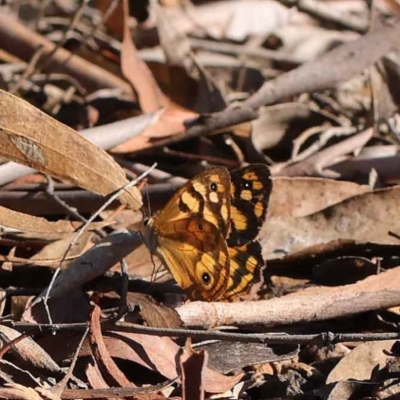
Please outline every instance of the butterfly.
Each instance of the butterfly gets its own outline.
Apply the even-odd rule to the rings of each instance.
[[[261,247],[256,238],[265,219],[272,186],[269,169],[264,164],[253,164],[229,173],[225,167],[210,167],[190,180],[176,192],[163,209],[153,217],[144,221],[141,232],[145,242],[151,253],[157,255],[170,272],[175,280],[191,300],[214,301],[233,301],[245,297],[253,284],[260,281],[262,269],[265,263],[261,255]]]

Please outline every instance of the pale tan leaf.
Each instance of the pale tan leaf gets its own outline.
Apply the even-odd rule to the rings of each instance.
[[[128,183],[124,172],[110,156],[72,129],[55,120],[23,100],[4,91],[0,91],[0,156],[5,158],[36,169],[41,172],[72,182],[83,188],[102,195],[109,195]],[[120,200],[134,209],[140,208],[142,203],[141,196],[137,188],[131,188],[121,193]]]
[[[291,253],[303,250],[308,247],[340,240],[348,240],[358,243],[398,244],[398,240],[389,235],[389,231],[400,232],[400,223],[397,212],[400,207],[400,186],[364,193],[347,199],[330,207],[325,208],[313,214],[297,218],[290,215],[273,218],[268,218],[260,233],[260,237],[262,241],[264,254],[270,255],[279,248],[279,253]]]
[[[386,340],[388,341],[369,342],[359,345],[343,358],[339,362],[330,373],[327,379],[327,384],[349,379],[362,381],[370,379],[373,372],[386,366],[388,358],[393,358],[390,354],[391,348],[397,342],[393,340]]]
[[[35,235],[45,235],[48,240],[52,238],[56,240],[61,237],[67,236],[74,232],[75,232],[84,224],[81,222],[59,220],[61,221],[52,222],[40,217],[37,217],[11,210],[7,208],[0,206],[0,228],[3,232],[18,236]],[[100,228],[108,224],[104,222],[97,222],[89,224],[87,228],[89,231]]]

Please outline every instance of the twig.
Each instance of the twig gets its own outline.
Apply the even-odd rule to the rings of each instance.
[[[133,324],[125,322],[113,325],[103,321],[102,329],[105,335],[107,331],[117,331],[135,333],[158,336],[173,337],[190,337],[202,340],[214,340],[263,343],[274,344],[307,344],[317,339],[320,339],[325,342],[337,343],[342,342],[349,342],[383,340],[396,340],[400,339],[400,332],[360,333],[340,333],[324,332],[316,334],[295,334],[295,335],[284,333],[244,333],[213,331],[207,331],[188,329],[156,328]],[[36,328],[44,333],[52,333],[55,331],[60,333],[77,332],[84,332],[87,328],[87,323],[57,324],[37,324],[9,321],[3,321],[3,324],[11,327],[19,331],[24,331],[28,329]]]
[[[299,11],[306,13],[319,20],[332,23],[339,27],[361,33],[365,33],[368,28],[368,21],[364,21],[360,19],[350,18],[345,16],[341,13],[334,12],[330,9],[329,4],[313,1],[315,0],[278,0],[279,2],[288,7],[296,6]]]
[[[43,46],[39,46],[38,48],[31,58],[29,62],[26,66],[24,73],[20,76],[17,82],[11,86],[10,87],[8,91],[12,94],[16,94],[24,83],[28,79],[34,74],[36,67],[36,66],[44,52],[44,48]]]

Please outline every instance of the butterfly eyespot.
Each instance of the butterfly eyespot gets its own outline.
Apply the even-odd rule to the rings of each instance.
[[[202,224],[198,224],[197,227],[199,231],[202,231],[203,229],[203,225]]]
[[[217,184],[214,182],[210,184],[210,187],[211,191],[216,192],[218,188]]]
[[[250,182],[247,181],[243,183],[245,184],[243,185],[245,189],[251,189],[251,185],[252,186]]]
[[[211,280],[211,278],[209,274],[207,273],[203,273],[202,275],[202,279],[205,284],[209,284]]]

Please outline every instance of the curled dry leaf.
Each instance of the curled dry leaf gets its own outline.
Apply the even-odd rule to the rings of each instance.
[[[208,359],[207,353],[205,350],[195,351],[192,348],[190,339],[186,339],[186,344],[182,353],[180,356],[180,363],[183,398],[185,400],[204,400],[203,372],[206,367]]]
[[[97,147],[75,131],[50,117],[25,101],[6,92],[0,90],[0,155],[6,159],[17,162],[58,178],[68,180],[87,190],[106,196],[116,191],[128,183],[124,172],[107,153]],[[139,209],[142,204],[141,195],[137,188],[131,188],[122,192],[120,200],[135,210]],[[25,118],[20,118],[21,114]]]
[[[128,380],[127,378],[114,362],[107,349],[103,339],[100,323],[100,309],[96,304],[92,310],[90,324],[89,323],[90,332],[89,337],[93,355],[105,381],[112,386],[134,387],[133,383]]]
[[[6,299],[6,292],[4,290],[0,289],[0,317],[2,316],[4,311]]]
[[[149,296],[137,293],[128,293],[128,297],[127,300],[129,309],[134,309],[135,305],[139,307],[139,311],[141,316],[148,326],[170,328],[177,328],[181,327],[182,323],[176,311],[172,308],[159,304]],[[129,314],[127,314],[124,319],[129,322]]]

